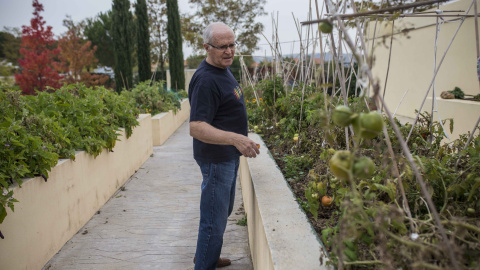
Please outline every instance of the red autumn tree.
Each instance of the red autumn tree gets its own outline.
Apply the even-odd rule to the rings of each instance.
[[[85,41],[81,36],[81,27],[76,25],[70,20],[64,20],[64,25],[70,30],[58,41],[58,47],[60,50],[60,57],[63,69],[66,75],[64,81],[68,84],[82,82],[88,87],[92,86],[105,84],[109,77],[105,75],[93,75],[88,72],[89,69],[94,67],[98,61],[94,55],[97,46],[91,47],[91,41]]]
[[[55,41],[51,26],[45,26],[46,23],[40,13],[43,9],[43,5],[38,2],[38,0],[34,0],[32,4],[34,8],[33,16],[30,26],[22,26],[22,35],[20,53],[23,56],[18,61],[22,69],[21,74],[15,74],[16,82],[25,94],[35,94],[35,90],[44,91],[47,86],[57,88],[61,86],[59,81],[62,77],[58,74],[59,63],[54,60],[59,53],[59,49],[52,49],[53,45]]]

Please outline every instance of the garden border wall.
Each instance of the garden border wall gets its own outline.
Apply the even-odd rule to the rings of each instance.
[[[95,158],[84,151],[77,151],[75,155],[75,161],[68,159],[61,159],[55,167],[50,171],[47,184],[41,176],[24,180],[22,188],[14,187],[14,197],[20,201],[15,204],[15,213],[8,210],[8,215],[1,226],[5,239],[0,240],[0,260],[2,269],[40,269],[61,249],[63,245],[87,223],[91,218],[148,158],[153,152],[151,132],[151,115],[143,114],[139,116],[139,126],[135,127],[131,137],[126,139],[123,130],[112,152],[105,150]]]
[[[184,99],[181,103],[181,109],[175,113],[171,111],[153,116],[149,114],[141,114],[138,119],[140,125],[133,129],[132,137],[126,139],[123,130],[112,152],[105,150],[95,158],[84,151],[76,151],[75,160],[63,159],[50,171],[47,184],[41,177],[25,179],[22,188],[14,187],[14,197],[20,201],[15,204],[15,213],[7,209],[8,215],[1,226],[5,239],[0,240],[0,253],[1,269],[40,269],[62,248],[64,244],[86,224],[91,218],[150,156],[153,152],[153,145],[162,145],[182,123],[188,119],[190,110],[188,99]]]
[[[171,110],[168,112],[161,113],[156,115],[152,117],[152,131],[153,145],[158,146],[163,145],[166,140],[179,128],[181,124],[185,122],[190,116],[190,105],[188,99],[183,99],[181,102],[181,109],[175,113]]]
[[[250,138],[261,145],[261,154],[254,159],[247,159],[242,156],[240,162],[239,175],[242,187],[244,205],[247,216],[249,243],[254,269],[263,270],[272,269],[281,270],[300,269],[305,270],[332,269],[324,264],[328,261],[327,255],[316,233],[298,204],[284,177],[260,136],[256,134],[249,134]]]

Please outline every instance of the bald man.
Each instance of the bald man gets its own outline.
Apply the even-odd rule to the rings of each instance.
[[[200,64],[192,78],[189,87],[189,99],[191,107],[190,120],[190,134],[193,138],[194,158],[199,166],[204,180],[201,185],[200,220],[196,252],[194,260],[196,270],[208,270],[226,266],[231,264],[230,259],[220,258],[223,241],[223,236],[229,215],[232,213],[235,195],[235,188],[240,156],[254,158],[260,153],[255,142],[247,137],[248,129],[247,114],[242,90],[229,68],[233,61],[236,45],[234,33],[228,26],[220,22],[209,24],[203,32],[204,45],[207,55],[206,59]]]

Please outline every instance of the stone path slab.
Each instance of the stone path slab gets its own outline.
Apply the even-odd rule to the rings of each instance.
[[[189,126],[187,120],[162,146],[154,147],[154,154],[141,167],[92,218],[74,237],[70,239],[56,255],[44,266],[43,270],[63,269],[87,270],[98,269],[104,270],[117,269],[193,269],[193,258],[195,251],[198,227],[201,175],[199,168],[193,158],[192,147],[192,139],[189,135]],[[253,270],[248,241],[247,227],[235,224],[244,217],[240,184],[237,180],[237,191],[234,211],[229,219],[225,235],[222,256],[232,259],[232,265],[221,269],[232,270]]]

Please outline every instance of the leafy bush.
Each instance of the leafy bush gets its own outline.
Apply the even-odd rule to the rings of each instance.
[[[96,157],[105,149],[112,150],[118,138],[120,128],[125,128],[127,138],[131,136],[133,127],[138,125],[137,117],[138,111],[133,100],[124,95],[119,95],[102,87],[88,88],[81,84],[72,84],[63,87],[52,93],[40,92],[35,96],[22,96],[20,91],[0,89],[0,224],[6,216],[6,206],[14,210],[13,203],[17,201],[13,197],[13,193],[9,188],[15,183],[21,186],[23,178],[27,177],[42,176],[47,182],[49,170],[57,164],[59,158],[66,158],[75,159],[75,150],[83,150]]]
[[[295,180],[299,177],[304,175],[305,171],[308,171],[311,167],[313,163],[313,159],[307,156],[300,156],[288,155],[283,158],[283,161],[285,165],[284,167],[285,177],[289,180]]]
[[[449,92],[453,94],[454,94],[456,100],[457,99],[463,99],[465,94],[464,93],[459,87],[455,87],[454,90],[448,91]]]
[[[165,112],[171,110],[175,111],[180,108],[180,99],[186,97],[186,91],[181,91],[178,93],[167,91],[163,86],[164,82],[162,81],[150,83],[150,81],[146,81],[140,83],[134,88],[130,91],[123,91],[122,94],[134,100],[137,107],[142,113],[150,113],[154,115],[161,112]]]

